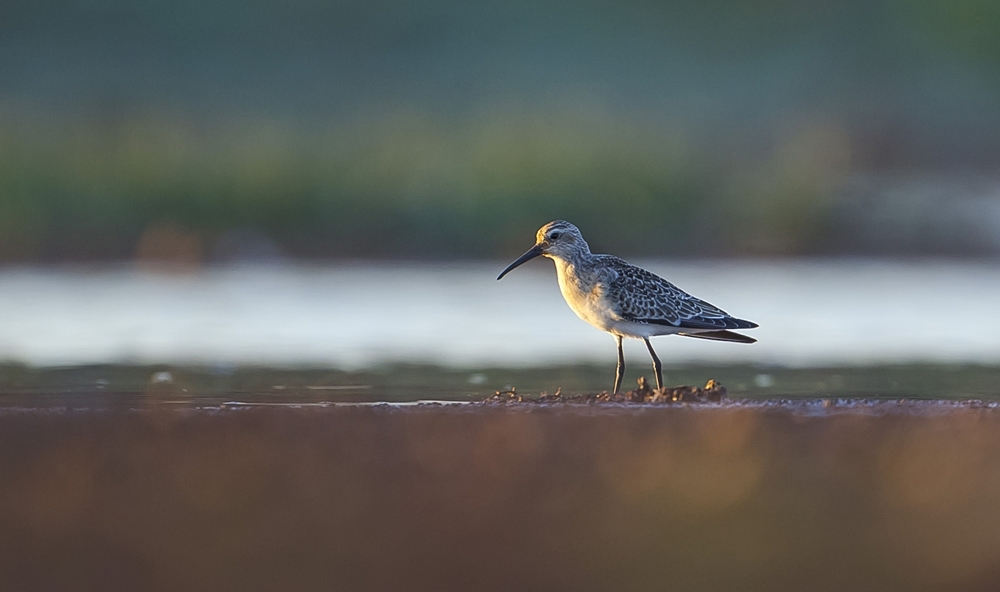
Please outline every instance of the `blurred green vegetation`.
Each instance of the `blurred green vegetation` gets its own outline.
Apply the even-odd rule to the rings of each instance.
[[[77,261],[141,258],[222,260],[248,251],[312,258],[346,257],[397,258],[506,257],[521,250],[539,225],[556,217],[579,223],[595,247],[634,256],[703,256],[1000,252],[1000,225],[984,222],[982,199],[991,188],[962,196],[973,205],[957,209],[950,189],[877,208],[879,175],[950,176],[961,187],[974,174],[992,175],[1000,161],[1000,11],[986,0],[802,2],[719,0],[703,3],[546,0],[532,3],[356,1],[153,2],[146,0],[10,0],[0,19],[0,262]],[[943,238],[926,238],[935,225]]]
[[[582,225],[593,244],[639,254],[731,254],[735,252],[778,254],[809,252],[819,245],[826,200],[846,169],[846,148],[834,129],[800,129],[751,163],[729,163],[727,175],[718,175],[720,163],[709,163],[704,152],[683,130],[646,129],[599,113],[493,113],[456,122],[410,112],[365,117],[349,124],[306,130],[271,122],[213,123],[204,130],[166,119],[143,118],[84,125],[0,121],[0,259],[16,260],[128,258],[134,255],[144,232],[167,225],[197,237],[207,258],[213,243],[235,228],[275,241],[286,254],[307,257],[459,257],[504,256],[524,248],[540,223],[559,217]]]

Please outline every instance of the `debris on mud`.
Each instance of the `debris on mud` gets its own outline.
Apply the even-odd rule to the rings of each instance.
[[[534,403],[538,404],[559,403],[628,403],[653,404],[721,402],[727,397],[727,390],[722,384],[710,379],[703,388],[685,385],[660,389],[652,388],[642,376],[638,381],[638,387],[634,390],[612,394],[606,391],[600,393],[569,395],[562,394],[561,389],[552,394],[543,393],[537,397],[525,396],[517,393],[515,389],[496,391],[494,395],[483,400],[484,403]]]

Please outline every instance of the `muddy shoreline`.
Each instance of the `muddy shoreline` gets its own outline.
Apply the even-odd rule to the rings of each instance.
[[[85,410],[7,408],[0,422],[0,589],[149,590],[470,590],[553,589],[592,590],[986,590],[1000,587],[1000,456],[1000,410],[992,402],[839,400],[728,401],[717,404],[536,403],[263,405],[248,403],[198,407]]]

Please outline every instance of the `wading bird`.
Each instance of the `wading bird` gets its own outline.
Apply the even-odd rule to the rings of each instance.
[[[558,219],[545,225],[537,232],[535,245],[512,263],[498,276],[498,280],[515,268],[536,257],[544,256],[554,260],[561,293],[571,309],[581,318],[597,328],[612,334],[617,342],[618,361],[613,393],[618,392],[625,369],[622,341],[625,337],[643,339],[652,359],[658,389],[663,389],[661,363],[649,341],[652,336],[675,334],[695,338],[753,344],[755,339],[730,330],[756,328],[758,324],[733,317],[717,307],[688,294],[669,282],[646,270],[632,265],[615,256],[591,253],[589,246],[576,226]]]

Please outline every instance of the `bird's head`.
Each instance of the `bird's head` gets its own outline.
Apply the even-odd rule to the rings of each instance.
[[[507,267],[497,278],[499,280],[510,271],[522,264],[538,256],[545,256],[555,259],[574,260],[583,254],[589,254],[589,247],[576,226],[566,221],[557,220],[548,223],[541,227],[536,234],[536,240],[535,245]]]

